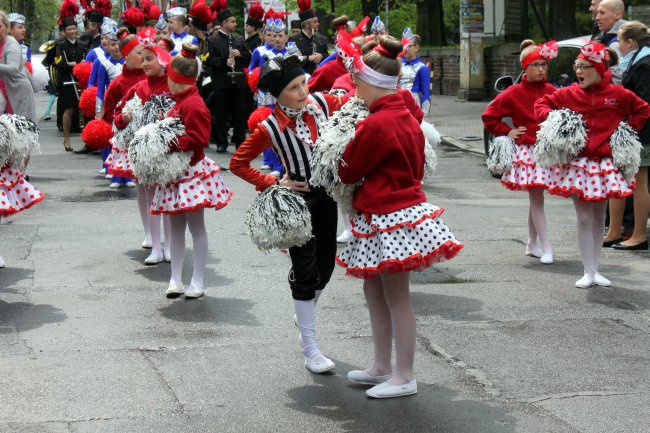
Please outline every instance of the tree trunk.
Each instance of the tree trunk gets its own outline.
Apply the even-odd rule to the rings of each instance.
[[[362,6],[362,16],[368,16],[375,17],[379,12],[380,0],[361,0]],[[383,1],[380,3],[383,4]]]
[[[576,11],[576,0],[549,0],[548,24],[547,28],[549,35],[552,39],[560,40],[575,37],[577,31],[575,15]]]
[[[444,22],[443,7],[442,0],[418,0],[416,4],[417,8],[417,13],[416,32],[422,39],[421,44],[428,45],[442,46],[446,45],[446,38]]]

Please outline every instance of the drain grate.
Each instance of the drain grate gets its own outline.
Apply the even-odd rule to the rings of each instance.
[[[92,194],[87,195],[69,196],[61,197],[60,201],[65,202],[70,202],[74,203],[79,202],[101,202],[106,201],[129,200],[134,200],[137,198],[137,194],[134,189],[130,188],[126,189],[112,190],[102,191],[98,191]]]

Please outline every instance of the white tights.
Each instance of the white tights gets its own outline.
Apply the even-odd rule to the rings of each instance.
[[[529,212],[528,221],[529,235],[528,246],[531,251],[535,250],[537,246],[537,238],[539,237],[543,254],[551,254],[551,245],[549,240],[544,208],[544,188],[531,188],[528,190],[529,198]]]
[[[138,200],[138,205],[145,234],[145,240],[150,240],[152,246],[151,257],[159,258],[163,257],[162,245],[160,231],[160,215],[156,215],[149,212],[150,203],[152,202],[155,191],[155,186],[146,186],[141,184],[137,184],[136,188]],[[165,243],[164,244],[164,257],[170,257],[170,225],[168,215],[162,216]]]
[[[595,202],[582,201],[574,196],[573,198],[577,219],[577,237],[585,274],[593,278],[598,271],[599,261],[604,237],[605,219],[605,212],[607,201]]]
[[[293,300],[294,304],[294,310],[298,327],[300,331],[303,349],[303,353],[307,358],[312,358],[316,355],[321,353],[316,341],[316,326],[315,309],[322,290],[316,290],[314,299],[305,301],[301,300]]]
[[[170,215],[171,235],[171,277],[170,282],[182,288],[182,273],[185,254],[185,229],[188,227],[192,236],[193,244],[193,263],[194,267],[190,285],[196,288],[203,289],[204,285],[203,277],[206,264],[208,249],[208,241],[204,221],[204,210],[201,209],[193,211]]]

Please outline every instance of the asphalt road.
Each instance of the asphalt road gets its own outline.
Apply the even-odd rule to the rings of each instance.
[[[481,157],[449,148],[438,149],[439,165],[434,179],[425,186],[429,201],[446,209],[443,219],[466,247],[457,258],[412,275],[412,298],[416,309],[418,330],[416,366],[419,395],[385,401],[367,400],[363,388],[346,382],[346,371],[367,366],[372,352],[369,324],[359,280],[346,277],[339,267],[318,306],[319,343],[324,353],[337,363],[335,374],[313,375],[304,368],[292,316],[292,305],[286,279],[290,261],[282,252],[259,253],[246,236],[243,221],[255,189],[227,172],[223,176],[236,195],[225,210],[205,214],[210,239],[205,298],[191,301],[165,299],[170,265],[143,266],[147,251],[140,248],[142,233],[133,190],[110,191],[107,180],[98,176],[99,157],[64,153],[61,137],[52,122],[42,123],[42,153],[33,156],[29,169],[33,184],[47,195],[45,201],[0,227],[0,252],[8,265],[0,273],[0,433],[109,432],[311,432],[642,433],[650,430],[650,270],[648,253],[603,252],[601,272],[615,283],[611,288],[576,289],[573,284],[582,274],[575,236],[575,218],[571,201],[548,197],[546,209],[555,256],[555,264],[546,266],[524,255],[527,232],[527,196],[507,191],[488,175]],[[191,248],[189,244],[185,273],[186,284],[191,272]],[[229,155],[208,154],[225,167]],[[46,96],[38,95],[41,108]]]

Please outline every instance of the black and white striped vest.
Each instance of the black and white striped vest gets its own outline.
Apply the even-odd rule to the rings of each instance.
[[[267,130],[271,138],[274,150],[279,157],[287,171],[293,179],[308,181],[311,177],[311,172],[309,164],[311,156],[312,150],[311,146],[301,141],[290,128],[286,128],[282,132],[273,114],[261,123]],[[309,101],[322,109],[326,119],[330,114],[326,101],[321,93],[314,93],[310,95]],[[320,128],[319,122],[316,122],[316,127]],[[319,130],[317,135],[321,135]]]

